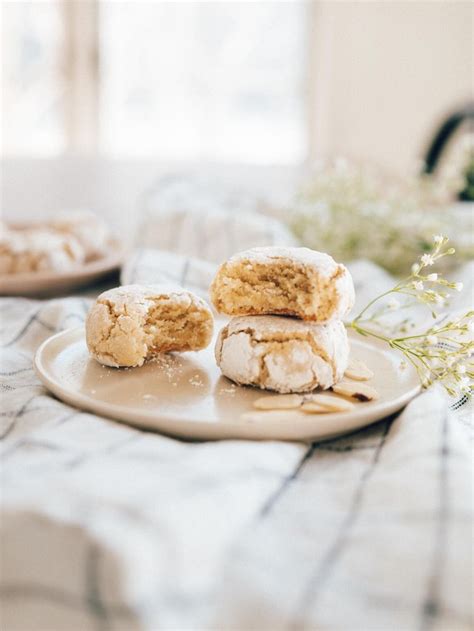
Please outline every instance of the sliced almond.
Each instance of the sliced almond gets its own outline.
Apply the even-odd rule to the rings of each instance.
[[[326,394],[314,394],[306,397],[303,407],[311,405],[316,405],[325,408],[326,411],[340,412],[349,411],[354,407],[354,404],[340,397]]]
[[[301,408],[302,411],[307,414],[330,413],[335,411],[322,406],[317,403],[309,401],[303,404]]]
[[[303,397],[295,394],[282,394],[280,395],[268,396],[259,398],[252,403],[254,407],[259,410],[282,410],[299,408],[303,402]]]
[[[374,400],[379,398],[377,391],[372,387],[367,384],[347,381],[342,381],[331,387],[333,391],[339,394],[356,399],[363,402]]]
[[[359,381],[366,381],[371,379],[374,377],[374,373],[361,361],[356,359],[351,359],[347,368],[344,374],[347,378]]]

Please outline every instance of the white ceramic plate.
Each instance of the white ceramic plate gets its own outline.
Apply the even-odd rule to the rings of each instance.
[[[65,272],[55,272],[51,271],[39,272],[32,272],[17,274],[0,275],[0,295],[19,296],[48,296],[68,292],[96,281],[120,267],[124,259],[124,247],[114,240],[110,245],[111,251],[108,255]]]
[[[119,369],[104,367],[89,357],[85,342],[84,327],[63,331],[47,340],[39,347],[35,357],[35,368],[41,380],[54,395],[75,407],[134,425],[172,435],[193,439],[218,439],[231,438],[254,439],[311,440],[328,438],[356,430],[399,410],[419,392],[420,386],[416,372],[412,367],[400,368],[401,358],[393,351],[355,334],[351,335],[352,356],[362,360],[374,371],[375,376],[370,382],[379,392],[380,400],[358,404],[352,412],[309,415],[296,411],[278,412],[276,419],[253,423],[240,418],[243,412],[253,411],[252,401],[268,394],[254,388],[237,386],[222,376],[215,363],[212,346],[204,351],[179,355],[166,355],[139,368]]]

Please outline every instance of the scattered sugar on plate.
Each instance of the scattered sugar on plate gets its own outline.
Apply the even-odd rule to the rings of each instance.
[[[236,386],[234,385],[232,385],[226,388],[221,388],[219,392],[221,394],[229,394],[233,396],[235,395],[236,391]]]
[[[195,375],[189,379],[189,383],[193,386],[198,387],[203,385],[203,383],[199,375],[200,374],[197,374]]]
[[[183,371],[183,367],[179,362],[177,358],[172,355],[161,354],[152,358],[149,362],[150,363],[156,364],[163,373],[167,378],[170,383],[174,379],[175,379],[181,375]],[[178,385],[174,383],[170,385]]]

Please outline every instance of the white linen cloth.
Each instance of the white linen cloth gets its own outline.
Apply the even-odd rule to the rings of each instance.
[[[199,208],[194,210],[170,208],[170,210],[147,214],[138,231],[137,238],[140,246],[197,257],[204,257],[209,261],[220,263],[239,251],[258,246],[293,246],[298,245],[296,240],[287,227],[277,219],[255,212],[241,212],[235,213]]]
[[[462,631],[472,628],[472,405],[465,397],[448,404],[437,388],[421,395],[399,415],[342,438],[312,445],[271,441],[186,442],[143,431],[72,408],[49,395],[32,370],[32,357],[39,344],[54,332],[82,323],[91,301],[82,297],[39,301],[16,298],[1,298],[0,342],[2,483],[0,609],[3,629],[28,631],[151,630],[293,630]],[[123,270],[123,283],[174,280],[205,296],[214,265],[175,254],[140,251]],[[352,266],[360,305],[391,282],[385,272],[363,261]],[[472,296],[472,268],[466,268],[464,276],[466,300]]]

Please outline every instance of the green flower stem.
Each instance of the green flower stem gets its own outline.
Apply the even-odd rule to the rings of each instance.
[[[461,290],[462,283],[449,283],[438,275],[429,281],[429,275],[420,274],[421,270],[431,265],[439,259],[454,252],[453,247],[443,252],[440,248],[447,243],[446,237],[436,236],[433,252],[423,254],[413,268],[412,274],[398,283],[391,289],[372,299],[360,313],[350,322],[345,325],[361,335],[377,338],[399,352],[415,367],[423,387],[427,387],[435,381],[440,381],[449,394],[471,393],[473,369],[474,342],[468,338],[459,339],[459,334],[467,334],[469,318],[474,317],[474,311],[469,311],[459,318],[447,322],[448,314],[439,319],[435,310],[437,304],[443,304],[448,295],[439,288],[446,286]],[[382,305],[364,318],[370,308],[384,297],[398,294],[412,298],[415,302],[428,308],[437,322],[423,332],[410,335],[399,335],[415,324],[406,318],[395,325],[385,324],[384,319],[392,310],[389,305]],[[435,346],[439,342],[450,343],[447,349]],[[425,288],[424,283],[430,283],[429,288]],[[404,308],[408,305],[401,305],[400,309]],[[385,335],[383,331],[384,325],[386,329]]]
[[[356,318],[352,321],[351,325],[354,326],[355,323],[358,322],[367,311],[370,307],[382,298],[388,295],[394,291],[395,290],[391,289],[378,296],[368,303],[364,309],[360,312]]]
[[[391,339],[385,336],[376,333],[368,329],[365,329],[357,324],[357,318],[348,325],[361,335],[374,337],[390,344],[391,346]]]

